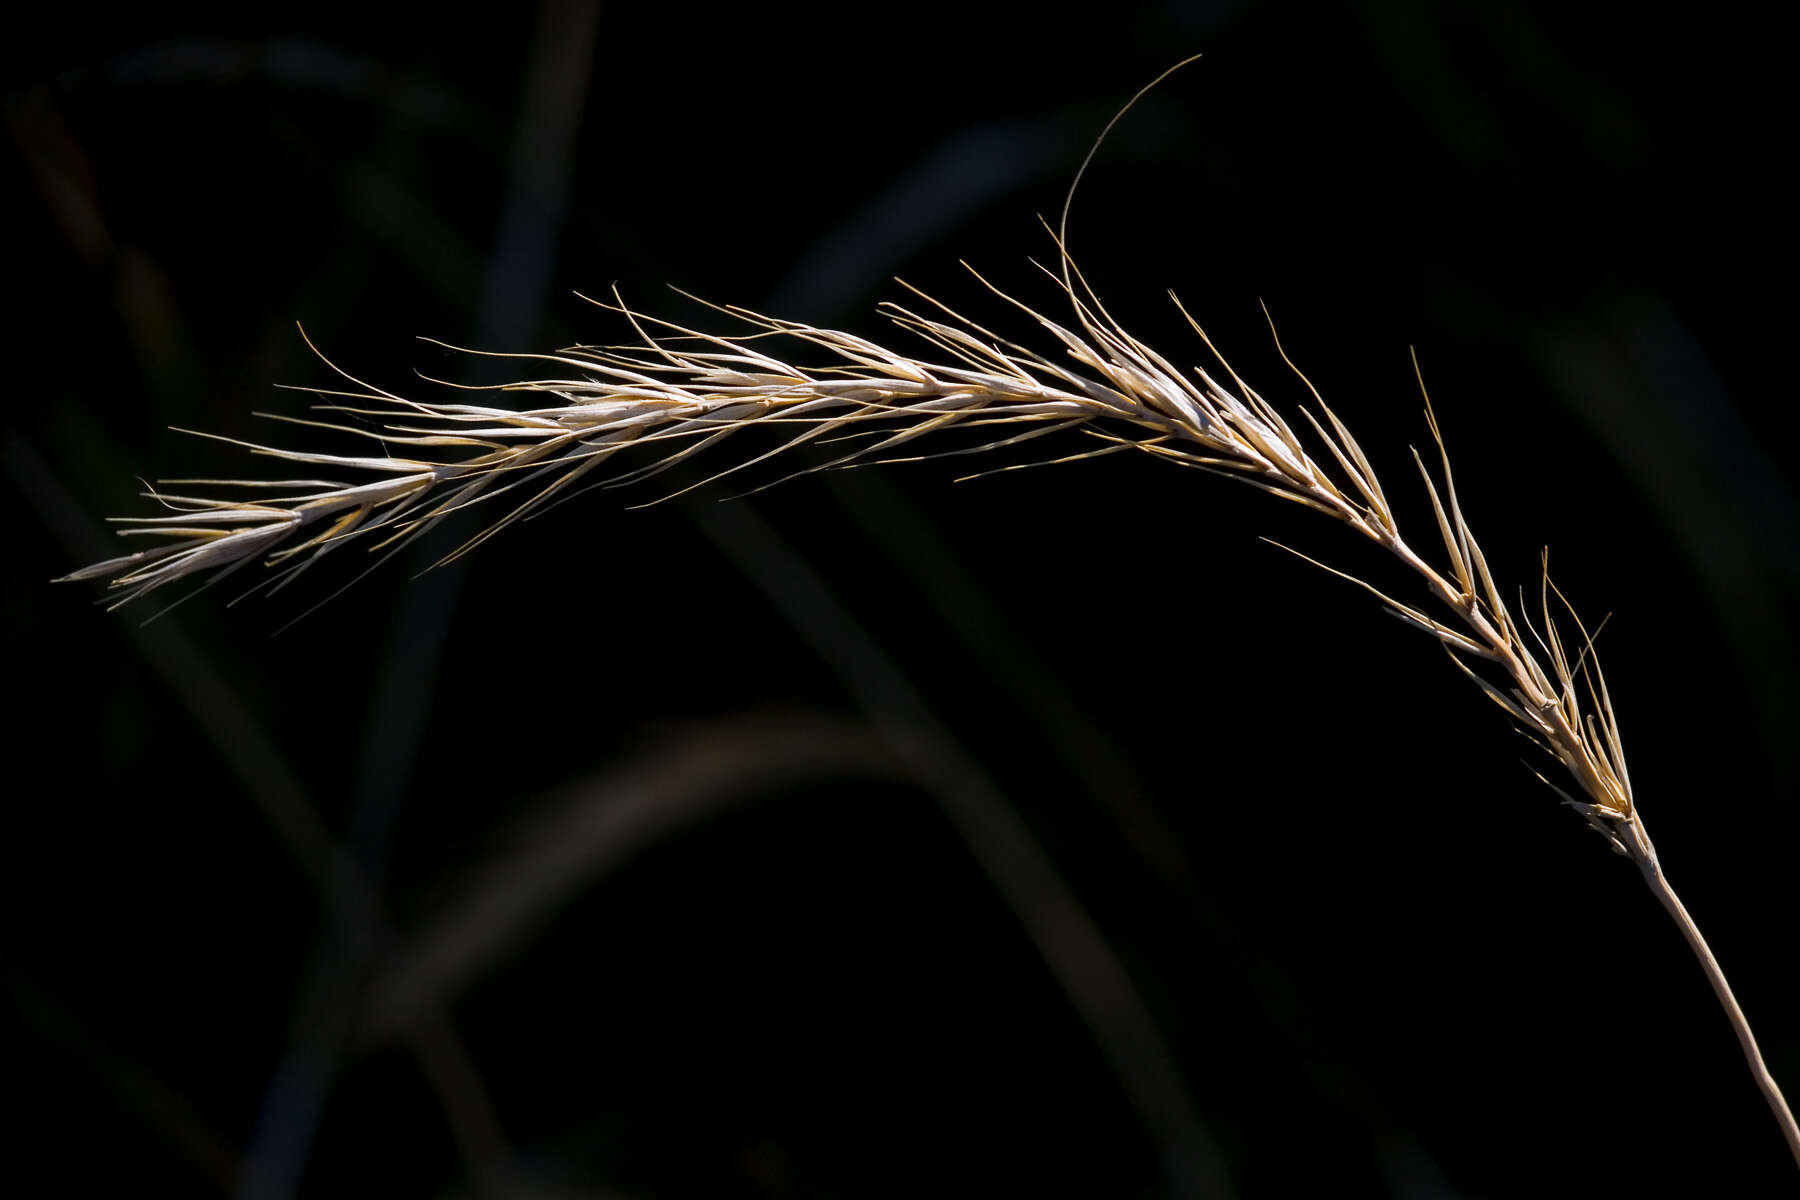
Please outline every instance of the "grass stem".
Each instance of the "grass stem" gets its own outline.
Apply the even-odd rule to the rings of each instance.
[[[1722,968],[1692,917],[1669,882],[1640,822],[1634,822],[1637,837],[1632,844],[1633,853],[1647,884],[1678,927],[1703,969],[1715,995],[1730,1022],[1743,1052],[1752,1077],[1782,1131],[1796,1164],[1800,1167],[1800,1127],[1779,1086],[1766,1066],[1751,1027],[1731,988]]]

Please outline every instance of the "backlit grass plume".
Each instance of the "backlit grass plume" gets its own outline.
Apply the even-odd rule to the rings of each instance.
[[[810,470],[934,455],[928,437],[959,429],[976,433],[947,454],[1000,452],[1041,436],[1076,431],[1099,441],[1067,458],[1130,451],[1239,480],[1334,518],[1399,559],[1420,578],[1431,604],[1411,605],[1364,584],[1398,618],[1442,643],[1460,668],[1567,772],[1559,792],[1618,853],[1632,859],[1687,938],[1733,1025],[1755,1078],[1800,1164],[1800,1130],[1768,1071],[1721,970],[1666,880],[1636,804],[1614,707],[1587,633],[1544,573],[1535,620],[1509,606],[1465,517],[1435,420],[1426,411],[1437,462],[1415,457],[1436,523],[1426,544],[1408,541],[1368,458],[1342,421],[1308,384],[1316,407],[1285,416],[1225,364],[1186,372],[1121,327],[1082,281],[1067,252],[1065,205],[1053,273],[1069,313],[1060,320],[1003,297],[1062,349],[1055,359],[967,319],[921,295],[913,306],[885,305],[885,312],[911,341],[900,351],[849,333],[723,307],[741,331],[725,334],[686,328],[615,306],[638,334],[632,345],[519,357],[548,376],[475,392],[469,403],[425,403],[361,384],[331,395],[323,419],[288,420],[367,437],[372,453],[342,456],[250,444],[251,452],[333,478],[171,481],[233,490],[230,496],[150,493],[168,512],[124,519],[125,532],[159,544],[73,572],[68,580],[106,579],[122,605],[194,576],[222,577],[254,563],[277,569],[262,582],[276,587],[328,554],[355,543],[394,553],[452,515],[479,505],[494,516],[452,558],[518,519],[591,484],[620,485],[652,477],[748,429],[766,428],[780,435],[779,445],[721,471],[726,475],[805,443],[830,444],[836,452]],[[624,450],[650,451],[650,460],[620,471],[614,458]]]

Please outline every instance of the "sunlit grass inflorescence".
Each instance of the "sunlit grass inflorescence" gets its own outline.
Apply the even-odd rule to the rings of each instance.
[[[1440,451],[1441,485],[1417,456],[1448,568],[1435,568],[1404,539],[1385,490],[1360,445],[1322,398],[1299,414],[1310,439],[1225,363],[1185,372],[1117,324],[1066,275],[1059,281],[1075,318],[1066,325],[996,291],[1064,348],[1060,362],[980,326],[920,294],[918,308],[886,304],[886,315],[933,350],[929,358],[895,351],[857,335],[724,307],[747,331],[732,336],[702,332],[613,305],[640,335],[635,344],[506,357],[556,367],[558,375],[470,391],[525,400],[523,405],[423,402],[364,385],[325,394],[318,418],[275,418],[367,438],[378,454],[327,454],[243,442],[254,454],[354,478],[179,480],[166,486],[245,489],[255,500],[150,491],[169,514],[119,519],[130,535],[160,538],[162,544],[76,571],[67,579],[107,579],[122,605],[194,576],[221,578],[258,561],[276,570],[258,586],[278,588],[328,554],[356,542],[390,555],[465,509],[482,506],[498,514],[441,562],[459,557],[506,526],[588,486],[643,482],[748,429],[772,429],[780,443],[711,477],[715,480],[807,443],[832,445],[835,452],[806,471],[935,456],[917,440],[958,429],[978,431],[977,443],[940,454],[1000,452],[1045,435],[1077,431],[1101,442],[1052,461],[1131,451],[1233,478],[1336,518],[1407,563],[1448,611],[1439,617],[1377,591],[1388,610],[1463,658],[1498,665],[1504,681],[1471,669],[1471,678],[1569,770],[1588,799],[1575,803],[1603,831],[1632,818],[1631,792],[1614,712],[1586,641],[1571,654],[1552,620],[1546,575],[1541,632],[1514,619],[1465,520],[1434,418],[1429,425]],[[626,450],[650,454],[649,462],[603,473]],[[803,351],[824,352],[821,364],[798,365]]]
[[[1062,348],[1056,359],[1002,336],[917,293],[918,308],[888,303],[885,315],[920,342],[923,353],[899,352],[856,335],[730,307],[715,309],[744,327],[737,334],[706,333],[610,304],[638,334],[632,344],[507,357],[555,369],[554,376],[470,390],[481,401],[503,396],[520,404],[422,402],[364,384],[325,394],[321,418],[276,418],[366,438],[376,453],[320,454],[241,442],[255,454],[345,478],[171,480],[167,487],[231,489],[227,497],[151,491],[163,515],[119,519],[128,535],[160,539],[155,546],[75,571],[66,580],[107,580],[117,607],[189,578],[221,579],[259,562],[274,570],[251,590],[282,587],[324,556],[356,543],[390,556],[467,508],[497,514],[442,562],[458,557],[501,529],[589,486],[619,486],[648,480],[749,429],[770,430],[779,444],[726,467],[714,480],[808,443],[835,447],[812,471],[889,461],[1006,451],[1047,434],[1085,435],[1097,441],[1051,462],[1131,451],[1238,480],[1336,519],[1406,564],[1433,599],[1427,611],[1335,570],[1376,595],[1391,614],[1439,641],[1462,670],[1567,772],[1575,787],[1557,789],[1618,852],[1632,859],[1688,941],[1734,1028],[1755,1079],[1799,1163],[1800,1132],[1715,959],[1666,880],[1634,800],[1617,719],[1589,634],[1543,570],[1538,582],[1538,623],[1510,608],[1463,513],[1437,421],[1425,404],[1438,470],[1413,453],[1435,521],[1436,548],[1423,552],[1406,541],[1374,466],[1345,425],[1307,381],[1314,405],[1290,420],[1231,369],[1189,317],[1217,366],[1184,371],[1121,327],[1082,280],[1066,250],[1067,204],[1056,237],[1059,270],[1050,272],[1073,318],[1062,323],[982,282]],[[939,450],[920,438],[971,430],[974,444]],[[1572,620],[1575,636],[1565,641],[1556,607]],[[614,462],[626,450],[648,458],[634,466]]]

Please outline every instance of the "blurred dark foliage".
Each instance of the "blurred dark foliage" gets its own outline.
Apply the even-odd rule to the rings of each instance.
[[[1116,317],[1177,360],[1203,355],[1163,297],[1172,286],[1259,388],[1294,403],[1257,302],[1401,494],[1424,426],[1407,347],[1417,346],[1474,524],[1503,575],[1533,591],[1540,547],[1601,638],[1648,824],[1790,1090],[1800,1089],[1800,984],[1793,972],[1799,544],[1788,374],[1792,108],[1784,45],[1746,5],[1127,2],[1056,18],[1039,8],[547,4],[460,17],[197,21],[155,13],[15,34],[4,54],[10,388],[0,440],[11,521],[3,608],[11,697],[4,951],[10,1172],[72,1194],[637,1196],[1778,1194],[1794,1177],[1704,980],[1640,881],[1519,765],[1533,753],[1424,640],[1258,534],[1408,588],[1340,529],[1250,491],[1128,455],[956,484],[969,459],[807,478],[725,505],[736,485],[635,512],[656,490],[592,493],[413,583],[428,557],[374,574],[279,636],[273,632],[355,574],[352,551],[279,596],[227,608],[229,584],[150,624],[45,580],[113,551],[100,517],[146,511],[138,478],[252,474],[241,453],[169,429],[288,439],[252,411],[298,412],[335,379],[294,328],[351,372],[400,391],[493,374],[414,335],[514,352],[630,335],[577,297],[617,285],[641,308],[712,322],[662,285],[880,337],[895,274],[1011,331],[957,259],[1044,307],[1056,296],[1028,264],[1090,139],[1133,90],[1181,55],[1205,52],[1119,127],[1076,198],[1071,246]]]

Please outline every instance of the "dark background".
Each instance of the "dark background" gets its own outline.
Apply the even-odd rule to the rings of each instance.
[[[811,477],[726,505],[733,487],[636,512],[657,490],[589,494],[422,581],[395,564],[273,637],[355,572],[339,560],[271,601],[210,592],[151,625],[47,579],[114,551],[101,517],[148,512],[138,478],[244,474],[257,464],[169,427],[295,440],[251,411],[298,412],[332,377],[295,332],[374,383],[428,391],[413,375],[492,378],[415,335],[506,351],[628,339],[618,320],[575,299],[613,285],[651,312],[710,322],[662,284],[880,338],[896,273],[1007,331],[1030,334],[959,271],[958,258],[1047,309],[1056,297],[1030,266],[1083,152],[1126,97],[1178,57],[1206,53],[1134,111],[1100,155],[1075,204],[1071,245],[1116,317],[1180,363],[1203,357],[1163,294],[1173,286],[1243,373],[1283,406],[1304,398],[1274,357],[1258,303],[1373,456],[1421,544],[1430,530],[1404,448],[1426,437],[1407,347],[1417,346],[1473,522],[1501,576],[1534,591],[1540,547],[1601,637],[1643,809],[1669,871],[1731,974],[1777,1077],[1800,1089],[1800,983],[1793,975],[1797,517],[1791,441],[1792,97],[1781,40],[1727,3],[1657,14],[1642,6],[1123,2],[1053,17],[1036,6],[682,6],[552,2],[460,16],[81,22],[12,37],[4,82],[9,401],[4,412],[7,831],[3,853],[9,1170],[69,1192],[555,1196],[1785,1194],[1794,1171],[1697,967],[1637,877],[1520,765],[1532,752],[1430,646],[1357,591],[1259,541],[1265,535],[1417,595],[1370,547],[1297,507],[1131,455],[956,484],[969,459]]]

